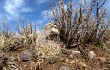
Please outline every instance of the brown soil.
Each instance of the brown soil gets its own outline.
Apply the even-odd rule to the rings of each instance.
[[[23,61],[25,62],[21,61],[17,61],[16,59],[15,63],[23,70],[59,70],[61,66],[66,66],[70,69],[68,70],[110,70],[110,58],[108,52],[102,49],[100,49],[96,47],[93,46],[91,47],[82,48],[83,52],[82,50],[80,55],[75,55],[73,59],[71,59],[67,56],[69,55],[67,54],[62,53],[58,55],[57,56],[52,58],[46,59],[40,58],[42,59],[36,59],[28,61]],[[96,53],[96,57],[93,59],[89,59],[87,53],[90,51],[92,51]],[[22,49],[22,51],[20,48],[20,50],[12,52],[8,52],[7,54],[12,55],[12,54],[16,57],[17,57],[17,53],[19,53],[23,51],[24,50],[26,49]],[[98,58],[98,57],[102,57],[106,58],[106,61],[104,62],[100,61]],[[78,49],[73,49],[76,50]]]

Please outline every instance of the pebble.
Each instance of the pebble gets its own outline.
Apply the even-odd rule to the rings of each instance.
[[[81,54],[80,53],[80,51],[72,51],[72,54],[77,55]]]
[[[73,59],[74,57],[74,55],[79,55],[80,53],[80,51],[72,51],[72,52],[69,56],[70,59]]]
[[[69,67],[65,66],[62,66],[58,69],[61,70],[69,70]]]
[[[19,56],[19,60],[22,61],[29,61],[32,57],[32,53],[27,50],[23,51]]]
[[[86,66],[88,65],[83,62],[79,62],[80,65],[84,67],[88,67]]]
[[[70,54],[69,57],[69,59],[73,59],[74,55],[72,54]]]
[[[90,59],[92,59],[97,55],[92,51],[90,51],[88,55]]]

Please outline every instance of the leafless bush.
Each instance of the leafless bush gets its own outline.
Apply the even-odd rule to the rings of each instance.
[[[3,19],[2,22],[2,26],[0,30],[0,36],[4,36],[4,37],[8,38],[14,35],[14,32],[11,32],[11,31],[8,24],[7,25],[6,19]]]
[[[79,6],[79,8],[76,8],[75,14],[74,15],[73,5],[73,1],[71,0],[69,4],[68,2],[67,5],[66,3],[67,9],[65,9],[65,5],[63,1],[64,0],[59,0],[58,3],[58,4],[55,9],[53,8],[52,7],[52,1],[50,1],[50,6],[52,11],[52,15],[54,20],[54,23],[59,26],[60,32],[60,37],[61,41],[65,44],[67,48],[75,46],[92,44],[98,45],[107,40],[108,38],[107,39],[107,34],[105,33],[109,27],[110,19],[106,17],[106,9],[103,9],[102,11],[102,6],[105,4],[106,0],[101,4],[96,0],[92,0],[92,5],[89,7],[87,7],[86,2],[86,0],[85,1],[83,5],[82,2]]]
[[[23,25],[25,24],[23,18],[22,21],[22,26],[20,26],[20,23],[18,21],[18,17],[16,17],[16,30],[12,32],[7,23],[5,19],[3,19],[2,24],[3,27],[1,28],[0,33],[0,37],[4,37],[5,39],[3,43],[4,44],[3,47],[6,48],[7,51],[9,49],[10,51],[10,47],[12,49],[17,49],[22,46],[30,48],[36,45],[36,40],[35,42],[37,34],[36,33],[36,25],[33,26],[31,22],[27,21],[26,26]]]

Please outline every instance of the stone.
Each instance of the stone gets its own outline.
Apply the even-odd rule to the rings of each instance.
[[[65,66],[62,66],[58,69],[61,70],[69,70],[69,67]]]
[[[69,64],[70,62],[70,64],[79,63],[79,60],[77,59],[73,60],[70,60]]]
[[[19,56],[19,60],[22,61],[27,61],[31,60],[32,56],[32,53],[30,51],[26,50],[22,52]]]
[[[75,60],[71,60],[70,63],[71,64],[73,64],[77,62]]]
[[[92,51],[90,51],[88,55],[90,59],[92,59],[97,55]]]
[[[81,54],[80,53],[80,51],[72,51],[72,54],[77,55]]]
[[[69,59],[65,58],[64,61],[66,63],[70,62],[69,61]]]
[[[87,67],[87,64],[83,62],[79,62],[79,66],[80,65],[84,67]]]
[[[80,53],[80,51],[75,51],[73,50],[69,56],[70,59],[73,59],[74,55],[79,55]]]
[[[69,59],[73,59],[74,55],[72,54],[70,54],[69,57]]]

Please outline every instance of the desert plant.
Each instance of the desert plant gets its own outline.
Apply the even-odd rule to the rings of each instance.
[[[57,5],[56,8],[52,8],[52,1],[49,2],[51,2],[50,4],[52,12],[53,20],[54,18],[54,23],[59,26],[60,34],[60,40],[65,44],[67,48],[81,45],[86,45],[93,44],[98,45],[107,40],[108,38],[107,39],[107,34],[105,32],[108,30],[109,26],[109,21],[110,23],[109,19],[106,18],[106,9],[101,9],[104,4],[105,4],[106,0],[101,4],[95,0],[92,1],[92,5],[89,7],[87,7],[86,2],[86,0],[85,1],[83,5],[82,2],[79,6],[79,8],[76,8],[76,11],[74,15],[73,6],[73,1],[71,0],[70,3],[64,4],[63,0],[59,0]],[[65,8],[65,4],[67,8],[66,10]]]
[[[38,56],[41,57],[46,58],[50,58],[55,56],[59,54],[61,50],[61,46],[60,43],[50,40],[39,40],[41,41],[38,40],[36,45],[36,49],[38,53]]]
[[[16,17],[16,28],[19,35],[21,35],[23,37],[24,40],[23,43],[26,46],[29,48],[29,47],[35,46],[36,42],[35,40],[36,40],[37,33],[36,33],[37,30],[36,29],[37,26],[36,25],[33,25],[34,23],[31,22],[27,20],[27,22],[26,23],[24,23],[24,19],[22,18],[22,23],[21,23],[22,25],[20,26],[20,23],[18,22],[18,17]],[[26,24],[26,25],[25,25]]]
[[[3,19],[2,22],[2,26],[0,30],[0,36],[4,36],[4,37],[8,38],[14,35],[14,32],[11,31],[8,24],[7,25],[6,19]]]
[[[12,32],[10,28],[9,27],[9,26],[6,21],[6,19],[3,19],[2,22],[2,28],[0,30],[0,39],[1,43],[0,44],[0,48],[1,46],[3,50],[8,50],[6,51],[11,50],[17,50],[19,48],[24,46],[25,47],[30,48],[36,45],[36,40],[35,42],[37,34],[36,33],[36,25],[34,25],[33,27],[32,22],[27,21],[26,26],[24,26],[25,22],[24,24],[24,19],[22,19],[22,26],[20,26],[20,22],[19,24],[18,20],[19,22],[18,17],[16,17],[16,30]]]

